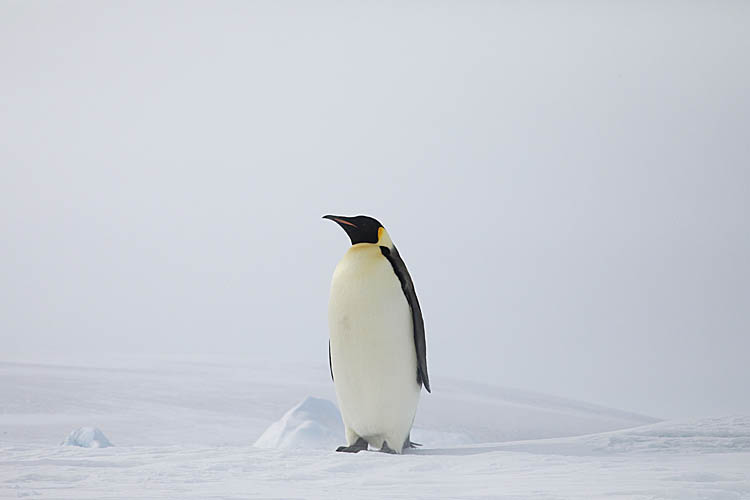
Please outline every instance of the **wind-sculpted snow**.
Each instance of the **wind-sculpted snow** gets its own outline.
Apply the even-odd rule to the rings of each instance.
[[[611,452],[661,452],[684,453],[688,452],[707,453],[750,452],[750,416],[731,416],[688,421],[666,422],[612,434],[602,449]]]
[[[653,419],[565,399],[458,381],[436,380],[433,394],[424,396],[412,437],[425,445],[398,457],[369,451],[353,455],[331,451],[344,440],[325,363],[321,368],[192,364],[164,364],[136,369],[131,361],[126,369],[65,367],[0,363],[0,498],[100,499],[105,498],[238,498],[411,498],[599,499],[750,500],[750,416],[736,416],[654,423]],[[117,439],[118,447],[94,448],[59,446],[60,437],[76,427],[76,422],[95,422]],[[317,393],[328,399],[306,397]]]
[[[71,432],[61,445],[70,446],[76,446],[88,448],[103,448],[113,446],[112,444],[99,428],[92,427],[82,427]]]
[[[255,443],[256,448],[278,448],[333,449],[342,442],[343,430],[343,424],[337,407],[329,400],[312,397],[308,397],[285,413],[281,419],[271,424]]]

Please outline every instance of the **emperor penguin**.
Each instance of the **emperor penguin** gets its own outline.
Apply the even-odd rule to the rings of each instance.
[[[353,217],[326,215],[322,217],[338,223],[349,237],[352,245],[335,268],[331,286],[328,313],[330,334],[329,347],[329,366],[345,428],[346,446],[340,446],[336,451],[354,453],[368,449],[368,445],[387,453],[401,453],[406,448],[413,447],[410,436],[422,385],[430,393],[429,375],[427,371],[425,333],[421,310],[412,280],[404,262],[383,225],[372,217],[361,215]]]

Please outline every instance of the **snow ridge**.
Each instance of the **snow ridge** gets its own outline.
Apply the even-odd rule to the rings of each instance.
[[[337,407],[329,400],[309,396],[285,413],[281,419],[271,424],[253,445],[259,448],[277,448],[288,449],[293,448],[316,449],[333,449],[337,444],[341,444],[343,437],[343,424]]]

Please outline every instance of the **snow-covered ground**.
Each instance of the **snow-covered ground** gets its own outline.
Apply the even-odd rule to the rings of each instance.
[[[78,366],[47,364],[0,363],[0,498],[75,498],[601,498],[750,499],[750,415],[661,422],[643,416],[548,396],[435,377],[433,395],[424,394],[412,438],[425,446],[400,457],[367,451],[356,455],[333,453],[332,448],[344,440],[336,431],[338,414],[326,366],[279,366],[274,363],[110,363],[82,361]],[[60,445],[77,430],[79,438],[98,436],[96,428],[115,446],[92,448]]]

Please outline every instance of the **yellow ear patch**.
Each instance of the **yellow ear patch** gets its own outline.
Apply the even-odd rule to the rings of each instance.
[[[380,241],[382,234],[384,230],[384,229],[382,226],[378,228],[378,241]]]

